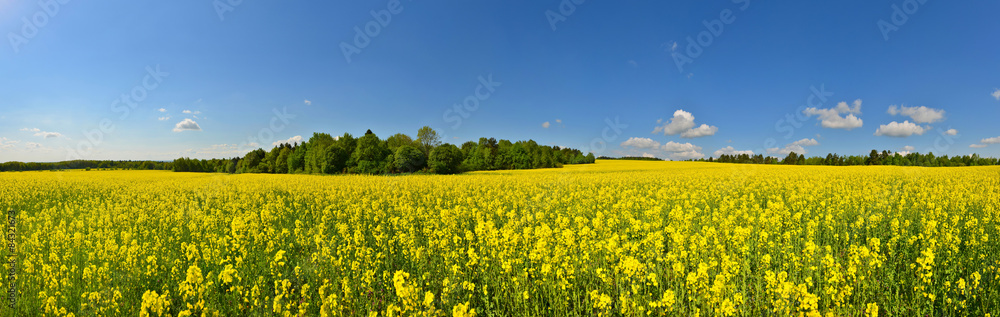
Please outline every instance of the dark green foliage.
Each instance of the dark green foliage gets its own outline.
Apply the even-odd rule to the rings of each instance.
[[[399,147],[396,151],[394,157],[394,168],[400,172],[409,173],[417,171],[425,167],[426,165],[426,159],[423,152],[412,146],[408,145],[404,145]]]
[[[458,147],[447,143],[436,147],[432,150],[428,160],[428,164],[432,171],[439,174],[455,174],[461,172],[460,167],[464,158],[462,152]]]
[[[352,172],[362,174],[379,174],[387,172],[387,157],[392,153],[386,146],[373,132],[358,139],[356,147],[350,158],[350,162],[352,166]]]
[[[466,142],[461,149],[453,145],[440,145],[440,136],[429,127],[423,127],[417,134],[421,137],[415,141],[405,134],[396,134],[383,141],[369,130],[363,137],[357,139],[347,133],[337,138],[325,133],[314,133],[308,142],[300,144],[280,144],[268,152],[260,149],[249,152],[242,158],[207,160],[177,159],[167,167],[180,172],[261,173],[299,173],[322,174],[355,173],[361,174],[406,173],[418,172],[429,167],[436,172],[450,174],[466,171],[546,168],[557,168],[567,164],[585,164],[594,163],[594,156],[591,152],[585,156],[579,150],[540,145],[531,140],[513,143],[507,140],[498,140],[494,138],[480,138],[478,142]],[[436,169],[432,164],[428,154],[440,148]],[[156,167],[155,161],[144,165]]]
[[[884,150],[880,152],[873,150],[866,156],[843,156],[833,153],[828,154],[824,157],[813,157],[807,158],[803,155],[791,153],[783,160],[779,161],[772,157],[765,157],[761,154],[750,156],[746,154],[734,155],[722,155],[713,162],[728,163],[755,164],[779,164],[845,166],[870,165],[912,166],[933,167],[951,167],[1000,165],[1000,159],[994,158],[983,158],[976,154],[951,157],[946,156],[935,157],[933,153],[922,154],[918,153],[909,153],[905,155]]]

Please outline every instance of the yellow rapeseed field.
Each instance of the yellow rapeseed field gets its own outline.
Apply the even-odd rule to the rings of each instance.
[[[599,161],[592,165],[569,165],[561,169],[469,173],[451,176],[342,176],[193,174],[156,171],[86,171],[0,173],[0,209],[18,209],[16,305],[0,307],[2,316],[275,316],[500,316],[575,315],[630,316],[653,315],[710,316],[901,316],[1000,315],[1000,231],[1000,168],[809,167],[720,164],[715,163]],[[0,280],[4,295],[12,285],[5,274]]]

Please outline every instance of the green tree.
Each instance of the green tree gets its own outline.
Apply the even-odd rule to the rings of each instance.
[[[429,156],[430,152],[437,146],[441,145],[440,137],[437,132],[428,126],[424,126],[418,130],[417,139],[421,149],[425,154]]]
[[[286,146],[282,146],[276,159],[274,163],[274,172],[284,174],[289,173],[289,167],[288,162],[292,152],[291,148]]]
[[[373,133],[359,138],[355,149],[351,156],[351,160],[354,164],[353,172],[364,174],[378,174],[386,172],[386,159],[391,153],[382,141]]]
[[[399,147],[408,145],[411,146],[415,143],[412,138],[406,135],[401,133],[396,133],[398,134],[393,135],[386,139],[385,143],[390,150],[395,152]]]
[[[426,158],[422,152],[414,147],[409,145],[399,146],[394,155],[395,162],[394,166],[401,172],[412,172],[417,171],[426,166]]]
[[[460,149],[453,145],[447,143],[442,145],[435,147],[428,159],[428,163],[430,167],[435,173],[442,174],[454,174],[460,172],[460,167],[464,158]]]

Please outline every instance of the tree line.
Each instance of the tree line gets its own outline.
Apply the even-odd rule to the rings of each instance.
[[[15,171],[31,171],[54,170],[79,169],[115,169],[138,170],[167,170],[171,169],[171,162],[145,161],[123,161],[101,160],[72,160],[74,161],[52,162],[21,162],[15,161],[0,163],[0,172]]]
[[[241,157],[205,160],[179,158],[172,163],[172,170],[178,172],[258,173],[293,174],[367,174],[422,173],[453,174],[470,171],[548,168],[557,168],[567,164],[587,164],[596,162],[593,154],[584,155],[580,150],[540,145],[533,140],[513,142],[491,138],[480,138],[478,142],[469,141],[459,146],[441,142],[438,133],[429,127],[423,127],[418,131],[416,140],[401,132],[382,140],[368,129],[364,136],[357,138],[348,133],[335,137],[325,133],[315,133],[306,143],[280,144],[268,151],[261,149],[254,150]]]
[[[641,157],[633,156],[615,157],[601,156],[596,159],[603,160],[625,160],[648,161],[662,161],[664,160],[659,158],[653,157]]]
[[[761,154],[753,155],[744,154],[734,155],[722,155],[717,159],[712,158],[699,160],[700,161],[727,163],[756,164],[814,165],[843,166],[873,165],[910,166],[937,167],[987,166],[1000,165],[1000,159],[985,157],[981,157],[977,154],[961,156],[936,156],[931,152],[926,154],[914,153],[901,154],[884,150],[880,152],[872,150],[868,156],[828,154],[824,157],[815,156],[807,158],[803,155],[791,152],[783,159],[772,157],[765,157]]]

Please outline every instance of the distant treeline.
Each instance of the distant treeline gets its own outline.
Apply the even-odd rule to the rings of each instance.
[[[824,157],[811,157],[807,158],[803,155],[792,152],[783,159],[768,157],[759,154],[751,156],[747,154],[733,155],[722,155],[717,159],[703,159],[698,161],[729,163],[756,164],[814,165],[844,166],[873,165],[914,166],[935,167],[987,166],[1000,165],[1000,161],[996,158],[983,158],[976,154],[950,157],[946,155],[937,157],[932,153],[923,154],[917,153],[909,153],[905,155],[888,151],[882,151],[872,150],[868,156],[843,156],[831,153]]]
[[[171,162],[145,161],[114,161],[106,160],[102,161],[96,160],[75,160],[70,161],[43,163],[8,162],[0,163],[0,172],[13,171],[30,171],[53,170],[76,169],[119,169],[142,170],[167,170],[171,169]]]
[[[368,174],[411,173],[418,172],[452,174],[469,171],[550,168],[561,167],[565,164],[586,164],[595,162],[593,154],[584,155],[580,150],[539,145],[533,141],[521,141],[513,143],[507,140],[480,138],[478,143],[470,141],[459,147],[446,143],[442,144],[437,133],[429,127],[419,129],[416,140],[405,134],[395,134],[383,140],[370,131],[358,139],[347,133],[336,138],[326,133],[315,133],[307,142],[291,144],[281,144],[268,151],[261,149],[254,150],[242,157],[205,160],[182,158],[175,160],[172,165],[174,172],[191,172],[305,174],[338,174],[343,173]]]
[[[648,161],[663,161],[663,159],[661,159],[654,157],[637,157],[633,156],[619,157],[613,157],[601,156],[596,159],[605,160],[627,160]]]

